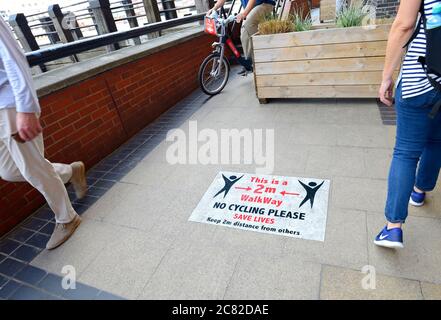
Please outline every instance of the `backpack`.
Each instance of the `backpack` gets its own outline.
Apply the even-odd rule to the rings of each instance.
[[[441,92],[441,84],[436,81],[429,76],[429,74],[433,74],[441,78],[441,26],[433,29],[426,29],[427,18],[425,14],[424,7],[424,0],[422,0],[421,6],[419,11],[420,13],[420,19],[416,28],[412,36],[408,42],[404,47],[408,47],[412,41],[416,38],[420,30],[421,22],[423,23],[424,30],[426,37],[426,57],[420,56],[418,60],[422,65],[428,79],[432,86],[437,90]],[[435,104],[430,113],[429,117],[433,119],[437,114],[441,108],[441,100]]]

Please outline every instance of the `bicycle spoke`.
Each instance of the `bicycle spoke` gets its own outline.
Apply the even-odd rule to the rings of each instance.
[[[203,64],[199,73],[199,82],[204,92],[210,95],[213,95],[218,93],[223,89],[226,84],[228,80],[229,74],[229,65],[227,60],[223,57],[219,56],[219,54],[212,54],[204,60]]]

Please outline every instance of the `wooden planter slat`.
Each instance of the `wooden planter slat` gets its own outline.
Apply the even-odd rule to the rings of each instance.
[[[386,41],[390,29],[390,25],[377,25],[379,26],[343,28],[325,29],[297,32],[293,32],[280,34],[266,35],[258,35],[254,37],[253,44],[255,49],[268,49],[288,47],[294,47],[312,45],[334,44],[349,43],[354,43],[369,41]]]
[[[305,86],[283,87],[260,87],[258,91],[262,94],[258,96],[259,99],[276,98],[281,98],[279,97],[288,98],[339,98],[370,98],[376,96],[378,93],[378,86],[374,85],[354,85],[350,86]]]
[[[321,73],[299,74],[269,75],[264,75],[257,77],[257,87],[286,86],[292,86],[294,82],[296,86],[312,86],[335,85],[352,85],[355,83],[362,85],[377,85],[382,79],[381,73],[377,71],[370,71],[368,72],[364,72],[348,73],[344,72],[338,73],[333,72],[331,73]]]
[[[256,75],[271,74],[308,73],[339,72],[354,72],[377,71],[382,71],[384,64],[384,57],[365,57],[361,58],[326,59],[314,60],[294,61],[272,62],[267,62],[255,63]]]
[[[359,27],[351,28],[339,28],[270,35],[253,35],[254,72],[257,96],[262,101],[268,98],[370,98],[377,97],[379,86],[381,82],[388,36],[390,25],[381,25],[368,28]]]
[[[312,46],[293,47],[270,49],[258,49],[254,51],[254,56],[256,63],[262,62],[275,61],[300,60],[319,59],[344,58],[361,57],[385,56],[386,48],[386,41],[372,41],[370,42],[336,44],[331,44]]]

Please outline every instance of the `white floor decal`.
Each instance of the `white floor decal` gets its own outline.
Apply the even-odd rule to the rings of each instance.
[[[305,239],[324,241],[325,235],[330,180],[263,175],[229,172],[219,172],[190,217],[189,221],[201,222],[254,231],[281,235]]]

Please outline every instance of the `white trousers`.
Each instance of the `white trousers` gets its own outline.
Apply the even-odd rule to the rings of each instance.
[[[31,141],[20,143],[10,136],[17,132],[16,123],[16,108],[8,108],[6,109],[0,109],[0,178],[7,181],[14,182],[21,182],[26,181],[39,191],[45,198],[49,206],[55,214],[56,223],[68,223],[75,217],[76,213],[72,206],[64,184],[70,180],[72,175],[72,169],[70,165],[54,163],[53,164],[44,158],[44,153],[43,136],[41,134]]]
[[[241,32],[241,42],[245,58],[249,60],[252,56],[252,41],[251,37],[258,31],[258,26],[260,22],[264,19],[266,15],[270,14],[274,8],[274,6],[270,4],[266,3],[262,3],[262,4],[255,6],[249,13],[247,17],[244,21],[242,25]]]

